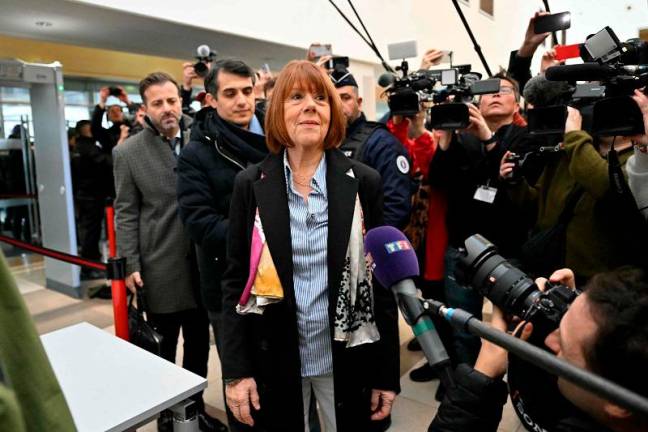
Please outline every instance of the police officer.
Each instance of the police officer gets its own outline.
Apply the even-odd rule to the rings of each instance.
[[[390,225],[401,229],[407,225],[410,215],[413,184],[409,174],[410,168],[410,161],[407,151],[398,139],[389,132],[384,124],[367,120],[362,110],[362,99],[359,95],[358,86],[352,74],[344,68],[337,68],[331,74],[331,78],[342,101],[344,114],[347,120],[347,131],[346,138],[341,147],[346,156],[359,161],[377,170],[381,175],[383,183],[384,197],[384,221],[386,225]]]

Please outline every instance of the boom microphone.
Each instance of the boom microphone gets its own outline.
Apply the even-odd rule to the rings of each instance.
[[[575,89],[565,81],[549,81],[544,75],[537,75],[529,80],[525,86],[523,91],[523,95],[526,102],[530,103],[535,108],[545,107],[555,105],[567,104]]]
[[[395,75],[392,73],[384,73],[379,76],[378,81],[378,85],[381,87],[385,88],[390,86],[395,80]]]
[[[552,81],[599,81],[611,78],[619,74],[618,72],[612,67],[595,63],[582,63],[584,64],[565,65],[549,67],[545,72],[546,79]]]
[[[432,321],[428,315],[417,295],[417,290],[412,278],[419,275],[418,259],[410,243],[402,232],[395,228],[388,226],[383,226],[369,230],[365,239],[365,249],[373,262],[373,274],[380,284],[391,289],[395,293],[399,307],[405,319],[411,327],[424,352],[430,366],[439,368],[443,372],[442,379],[449,380],[445,384],[453,385],[449,370],[450,360]]]

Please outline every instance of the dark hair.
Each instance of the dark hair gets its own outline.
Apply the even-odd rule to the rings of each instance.
[[[644,270],[626,266],[611,272],[598,274],[589,281],[585,288],[585,293],[598,329],[592,346],[585,353],[586,362],[594,371],[624,387],[648,397],[648,375],[645,370],[648,363],[648,281]]]
[[[233,59],[223,59],[213,63],[212,67],[204,80],[204,85],[206,92],[217,98],[218,86],[218,74],[222,71],[242,77],[247,78],[251,78],[253,86],[256,80],[256,76],[254,70],[241,60]]]
[[[271,78],[264,84],[263,89],[264,94],[267,98],[267,93],[275,87],[276,83],[276,78]]]
[[[173,83],[179,92],[179,88],[178,84],[174,78],[170,75],[164,72],[152,72],[139,82],[139,92],[141,97],[144,104],[146,104],[145,91],[150,87],[154,85],[161,85],[167,82]]]
[[[494,78],[499,78],[500,80],[504,80],[510,83],[513,86],[515,98],[519,103],[520,97],[520,90],[519,83],[513,78],[505,71],[501,71],[491,77]]]
[[[80,129],[87,125],[89,125],[92,123],[88,120],[81,120],[77,122],[74,128],[77,132],[81,130]]]

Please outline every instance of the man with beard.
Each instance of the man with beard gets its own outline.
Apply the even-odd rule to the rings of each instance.
[[[222,340],[222,330],[221,279],[226,268],[226,239],[228,234],[230,201],[236,174],[249,165],[260,162],[268,153],[263,132],[263,113],[255,110],[255,99],[254,94],[255,72],[241,60],[225,59],[214,63],[205,80],[205,107],[196,114],[190,141],[178,159],[178,173],[177,194],[180,217],[196,247],[199,268],[202,297],[212,325],[219,354]]]
[[[179,217],[176,196],[176,173],[177,159],[182,147],[189,139],[190,118],[181,114],[181,100],[177,83],[168,74],[157,72],[149,75],[140,82],[140,92],[146,112],[145,129],[116,146],[113,153],[116,194],[115,206],[116,214],[117,240],[120,255],[127,258],[126,285],[131,292],[143,288],[149,321],[162,336],[161,356],[169,361],[175,362],[178,337],[181,328],[184,341],[183,367],[206,378],[209,347],[209,321],[197,292],[198,279],[194,253],[190,238],[186,235]],[[201,430],[226,430],[225,426],[205,413],[202,393],[195,396]],[[172,426],[166,415],[158,421],[159,430],[169,430]]]

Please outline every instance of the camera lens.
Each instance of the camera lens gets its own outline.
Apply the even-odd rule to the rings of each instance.
[[[473,235],[466,240],[465,247],[459,260],[456,275],[460,282],[470,285],[495,304],[507,312],[524,318],[530,308],[536,301],[541,294],[533,280],[498,254],[494,245],[480,235]]]
[[[201,62],[197,62],[194,66],[194,70],[197,75],[202,78],[204,78],[207,74],[209,70],[208,66],[205,63]]]

